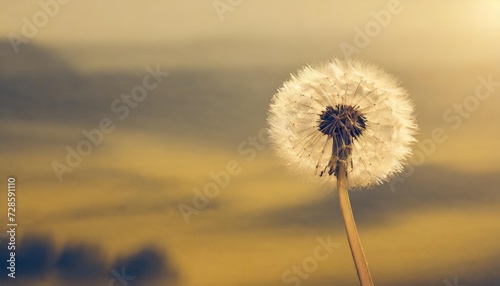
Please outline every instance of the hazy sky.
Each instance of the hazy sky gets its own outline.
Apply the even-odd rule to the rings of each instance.
[[[152,0],[142,5],[138,5],[136,0],[94,1],[70,1],[66,4],[60,4],[54,9],[58,10],[40,30],[40,40],[47,43],[132,42],[148,42],[182,40],[228,36],[238,36],[242,37],[263,36],[274,38],[300,37],[323,36],[328,33],[349,34],[354,26],[362,26],[364,21],[371,18],[370,11],[377,12],[388,7],[391,1],[333,1],[315,0],[306,2],[281,0],[269,1],[168,1]],[[487,35],[498,28],[498,1],[469,1],[396,1],[404,12],[394,15],[394,20],[398,22],[390,31],[398,36],[421,32],[433,35],[449,34],[466,37]],[[20,2],[2,1],[4,12],[1,22],[1,34],[21,31],[23,16],[31,20],[37,11],[43,10],[38,1],[24,1]],[[233,3],[227,11],[221,3]]]
[[[247,42],[273,42],[288,43],[288,48],[271,44],[263,47],[285,55],[287,62],[297,59],[297,46],[312,48],[318,52],[332,51],[342,42],[353,43],[357,28],[364,30],[377,14],[394,4],[396,13],[391,13],[391,19],[376,40],[369,39],[371,48],[365,51],[365,56],[376,55],[385,61],[407,61],[413,64],[428,64],[434,62],[480,61],[486,63],[493,57],[498,58],[498,33],[500,25],[500,3],[496,0],[474,1],[391,1],[351,1],[288,1],[284,0],[270,1],[232,1],[233,6],[221,6],[222,1],[149,1],[143,6],[132,0],[119,1],[73,1],[55,6],[53,16],[46,21],[34,19],[38,12],[44,11],[37,1],[6,1],[3,5],[3,15],[0,20],[0,34],[6,35],[10,32],[23,35],[24,17],[31,22],[42,21],[33,41],[53,45],[69,45],[78,47],[97,44],[144,45],[154,49],[164,44],[181,43],[193,43],[203,40],[223,42],[229,38]],[[253,61],[261,62],[259,57],[253,57]],[[233,61],[233,53],[226,56]],[[237,54],[238,60],[242,60],[241,54]],[[392,53],[383,53],[389,49]],[[425,35],[425,41],[420,35]]]
[[[26,247],[19,253],[20,267],[28,268],[15,285],[73,285],[80,280],[85,285],[107,285],[124,266],[137,278],[130,286],[154,277],[160,285],[215,286],[295,285],[282,279],[292,268],[311,258],[320,242],[330,240],[337,246],[299,285],[358,285],[335,195],[330,188],[304,182],[288,171],[264,141],[251,142],[265,127],[270,98],[295,69],[345,55],[346,45],[356,48],[354,56],[380,64],[398,77],[414,101],[420,130],[413,157],[402,175],[383,185],[351,194],[355,217],[376,285],[445,285],[489,286],[499,284],[500,187],[500,116],[500,1],[193,1],[71,1],[56,7],[57,13],[31,37],[23,34],[24,17],[30,21],[43,10],[39,3],[57,3],[56,1],[3,1],[0,22],[0,127],[1,181],[12,175],[18,179],[19,241]],[[59,179],[53,167],[54,162],[67,164],[68,148],[74,149],[106,118],[114,127],[93,150]],[[213,176],[229,168],[238,172],[187,224],[178,207],[182,205],[195,207],[197,193],[216,181]],[[122,98],[144,82],[151,69],[161,76],[142,102],[127,107]],[[390,7],[397,12],[371,36],[359,36]],[[12,47],[12,33],[25,37],[27,42]],[[234,3],[225,13],[217,12],[220,3]],[[489,98],[478,99],[477,90],[490,92]],[[25,259],[34,253],[42,253],[37,261]],[[2,236],[0,256],[6,255]],[[1,196],[2,212],[7,201]]]

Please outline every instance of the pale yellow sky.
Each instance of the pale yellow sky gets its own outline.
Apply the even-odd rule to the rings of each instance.
[[[372,19],[371,11],[376,12],[387,8],[391,1],[382,0],[374,1],[324,1],[316,0],[304,2],[280,0],[270,1],[258,0],[241,2],[222,14],[222,21],[217,12],[215,1],[166,1],[156,0],[146,1],[139,5],[133,0],[97,1],[99,0],[81,1],[72,0],[65,4],[59,4],[53,17],[49,17],[47,24],[40,27],[36,40],[45,43],[134,42],[150,42],[210,38],[224,36],[249,37],[254,36],[274,38],[278,35],[283,38],[304,36],[308,37],[347,32],[367,21]],[[439,1],[402,1],[395,1],[402,10],[393,16],[394,25],[389,24],[390,36],[395,37],[422,32],[429,34],[453,33],[465,38],[472,35],[482,34],[486,35],[498,30],[500,26],[499,0]],[[44,11],[37,1],[2,1],[2,16],[0,20],[0,34],[5,35],[10,32],[22,34],[23,16],[32,21],[37,12]]]
[[[34,16],[44,12],[38,1],[8,2],[3,5],[0,21],[0,37],[16,34],[24,37],[30,42],[60,48],[63,55],[76,66],[84,70],[107,69],[111,67],[121,69],[142,66],[135,55],[130,53],[132,46],[149,49],[140,58],[158,61],[169,46],[176,56],[164,61],[165,64],[182,67],[242,65],[311,63],[336,55],[343,55],[340,45],[344,43],[355,46],[358,29],[365,30],[380,11],[387,10],[393,1],[309,1],[305,2],[280,0],[272,1],[244,1],[219,15],[213,1],[147,1],[140,5],[135,1],[92,1],[73,1],[57,7],[57,12],[31,36],[26,36],[24,17],[32,22]],[[500,0],[462,1],[395,1],[398,10],[376,36],[368,38],[369,44],[357,55],[367,59],[374,58],[385,64],[421,66],[463,63],[487,64],[493,62],[500,62],[500,37],[493,36],[500,34]],[[112,47],[107,51],[96,49],[104,46]],[[112,60],[121,55],[129,60]],[[99,52],[88,56],[88,51]]]

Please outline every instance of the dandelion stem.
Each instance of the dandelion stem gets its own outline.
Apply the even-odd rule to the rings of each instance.
[[[337,182],[337,187],[339,195],[340,207],[342,214],[348,239],[351,251],[361,286],[374,286],[372,279],[359,237],[353,215],[348,193],[347,178],[347,163],[344,161],[338,163]]]

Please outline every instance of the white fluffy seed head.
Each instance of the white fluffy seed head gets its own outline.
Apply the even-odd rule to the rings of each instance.
[[[379,67],[355,60],[341,60],[335,59],[328,63],[314,68],[306,67],[284,84],[273,97],[268,120],[270,137],[279,155],[285,159],[292,168],[312,179],[336,184],[334,162],[347,161],[348,167],[348,183],[350,187],[362,187],[379,184],[403,169],[402,163],[411,153],[411,144],[416,141],[414,135],[417,129],[413,113],[413,105],[406,90],[398,86],[398,81]],[[328,130],[347,130],[358,122],[358,129],[361,133],[351,137],[347,142],[335,134],[326,134],[326,128],[319,128],[323,119],[323,125],[339,126]],[[338,121],[324,122],[325,112],[343,108],[347,110],[355,110],[356,114],[361,114],[357,121],[350,118],[340,120],[340,112],[329,112]],[[339,155],[337,147],[349,145],[349,158]]]

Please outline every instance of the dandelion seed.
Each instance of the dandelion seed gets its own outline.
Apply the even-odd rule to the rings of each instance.
[[[347,162],[349,166],[348,171],[348,183],[351,188],[380,184],[402,170],[402,163],[411,153],[410,145],[415,141],[414,136],[416,126],[413,114],[413,104],[408,98],[406,90],[398,86],[397,80],[384,72],[381,68],[358,61],[352,60],[336,60],[316,68],[306,67],[284,84],[273,97],[268,120],[270,136],[279,155],[285,159],[294,168],[311,179],[336,184],[336,170],[339,162]],[[322,152],[326,140],[327,152]],[[300,157],[304,152],[308,155]]]
[[[284,84],[273,97],[268,120],[270,137],[279,155],[288,161],[290,166],[313,179],[337,185],[341,209],[351,250],[361,285],[373,285],[352,214],[347,188],[364,187],[379,184],[403,169],[402,163],[411,153],[411,144],[415,141],[414,134],[417,128],[413,114],[413,106],[405,89],[399,87],[396,79],[378,67],[354,60],[335,60],[316,68],[306,67]]]

